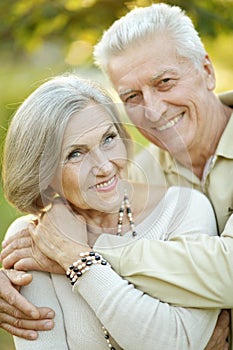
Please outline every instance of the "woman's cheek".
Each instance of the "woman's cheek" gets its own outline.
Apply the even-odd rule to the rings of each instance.
[[[74,168],[69,167],[63,171],[62,182],[62,190],[63,194],[66,199],[70,200],[70,196],[71,198],[76,192],[77,194],[78,184],[78,175]]]

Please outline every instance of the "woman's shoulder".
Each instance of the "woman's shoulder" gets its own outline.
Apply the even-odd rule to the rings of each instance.
[[[210,203],[210,202],[207,196],[203,193],[193,188],[180,186],[172,186],[167,189],[166,195],[170,197],[182,197],[190,200],[191,199],[195,201],[200,201],[208,203]]]
[[[26,228],[31,220],[35,219],[35,216],[33,215],[26,215],[19,217],[12,222],[8,228],[6,233],[5,236],[6,238],[10,236],[11,236],[17,232],[22,230]]]

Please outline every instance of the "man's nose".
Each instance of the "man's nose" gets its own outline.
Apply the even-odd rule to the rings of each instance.
[[[146,118],[152,122],[156,122],[161,119],[166,111],[167,107],[167,105],[160,93],[156,92],[155,92],[153,88],[148,88],[144,93],[144,106],[145,110],[144,111],[145,118]]]

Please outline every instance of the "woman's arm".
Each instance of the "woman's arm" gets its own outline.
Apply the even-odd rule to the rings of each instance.
[[[28,329],[34,329],[43,330],[43,332],[38,332],[39,334],[38,338],[32,342],[32,341],[15,336],[14,339],[15,345],[17,350],[31,350],[33,346],[33,350],[49,349],[68,350],[63,320],[63,315],[58,301],[56,295],[50,275],[48,273],[33,271],[29,273],[32,275],[32,280],[29,285],[22,287],[20,291],[22,298],[23,298],[40,309],[45,309],[51,312],[54,317],[54,310],[55,312],[55,327],[48,326],[47,332],[44,324],[52,321],[48,319],[44,319],[41,323],[43,322],[39,329],[39,321],[32,321],[28,320]],[[6,233],[6,237],[14,236],[14,233],[26,228],[31,218],[29,215],[15,220]],[[46,303],[47,308],[42,308],[40,307]]]
[[[173,350],[204,349],[212,333],[217,320],[218,310],[209,310],[187,309],[177,307],[173,307],[149,296],[138,290],[131,284],[124,280],[112,270],[98,265],[92,268],[80,278],[80,281],[74,286],[74,291],[80,293],[112,336],[123,349],[132,350],[142,350],[156,349]]]
[[[69,350],[67,343],[62,311],[58,301],[56,295],[50,275],[48,273],[36,271],[32,271],[33,279],[29,286],[24,286],[21,290],[22,295],[29,300],[34,304],[38,306],[46,304],[55,311],[55,325],[53,329],[48,331],[39,332],[38,338],[32,342],[21,338],[15,337],[14,338],[15,345],[17,350],[40,350],[44,349]]]

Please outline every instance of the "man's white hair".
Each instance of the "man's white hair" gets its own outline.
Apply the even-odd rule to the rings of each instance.
[[[189,59],[199,68],[206,53],[202,42],[191,20],[179,6],[171,6],[164,3],[160,3],[158,4],[154,4],[148,7],[141,7],[133,9],[127,14],[113,23],[111,27],[106,31],[104,33],[100,41],[96,45],[94,49],[94,58],[96,65],[100,67],[100,69],[107,73],[109,60],[113,57],[119,55],[125,51],[130,47],[134,47],[136,48],[139,43],[143,43],[146,39],[150,39],[160,35],[166,35],[173,40],[178,55]]]

